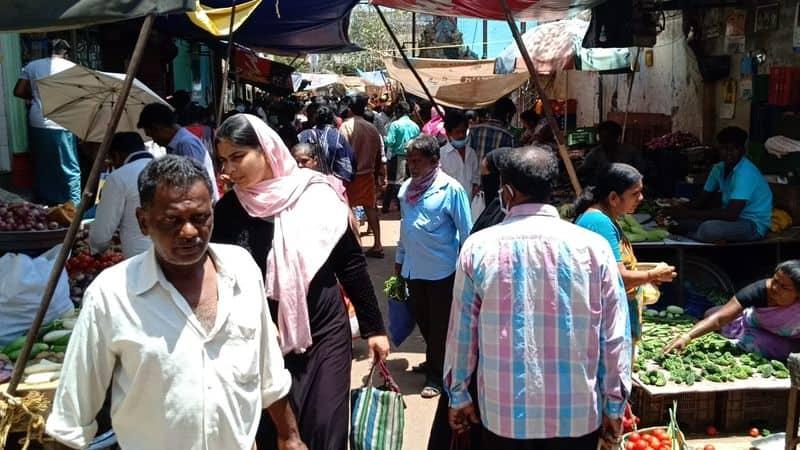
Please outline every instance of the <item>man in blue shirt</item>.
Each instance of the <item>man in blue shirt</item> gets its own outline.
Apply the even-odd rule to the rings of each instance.
[[[748,136],[744,130],[736,127],[729,127],[722,130],[717,137],[721,162],[713,166],[702,193],[686,207],[678,207],[670,209],[667,214],[679,221],[678,232],[703,242],[742,242],[763,239],[770,227],[772,210],[772,194],[768,184],[759,170],[745,155],[745,145]],[[714,204],[715,194],[721,194],[721,206]]]
[[[439,146],[436,137],[421,135],[409,141],[407,148],[407,163],[411,178],[402,184],[399,193],[401,212],[400,236],[397,247],[395,263],[395,274],[400,275],[408,281],[412,312],[426,343],[426,385],[421,394],[423,398],[436,397],[441,391],[446,341],[458,254],[472,227],[470,205],[467,194],[459,182],[449,176],[439,168]]]
[[[178,125],[176,115],[167,105],[160,103],[147,104],[142,110],[137,126],[158,145],[164,147],[169,154],[187,157],[193,159],[203,165],[212,181],[216,180],[215,170],[209,151],[201,140],[185,128]],[[219,201],[219,191],[215,188],[212,193],[212,201]]]

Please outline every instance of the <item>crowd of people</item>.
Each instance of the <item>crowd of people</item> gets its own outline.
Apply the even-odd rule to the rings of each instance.
[[[521,136],[509,127],[517,107],[504,97],[486,111],[445,110],[434,106],[425,120],[418,104],[360,96],[344,99],[315,98],[303,105],[288,100],[252,105],[239,102],[215,131],[206,112],[176,94],[174,111],[159,103],[143,108],[138,127],[167,153],[155,159],[138,133],[118,133],[111,145],[113,171],[106,181],[90,234],[92,250],[103,251],[119,228],[126,261],[103,272],[86,291],[46,430],[63,445],[85,448],[97,430],[95,418],[111,390],[113,428],[123,448],[176,448],[347,449],[352,338],[344,296],[354,305],[359,329],[375,360],[386,359],[391,349],[365,258],[385,258],[380,218],[397,203],[401,221],[393,272],[407,281],[412,314],[426,343],[425,362],[414,369],[426,377],[421,397],[440,399],[427,448],[448,448],[455,434],[469,436],[473,449],[591,448],[619,441],[630,388],[635,345],[641,335],[641,286],[671,282],[677,274],[671,265],[641,271],[617,220],[638,207],[644,192],[642,155],[620,143],[618,125],[600,124],[600,145],[590,152],[581,174],[591,183],[578,200],[575,224],[561,219],[551,199],[561,173],[551,131],[535,113],[524,112],[525,131]],[[705,191],[723,190],[724,209],[702,217],[724,222],[722,237],[747,239],[760,232],[765,192],[741,186],[755,178],[738,133],[724,129],[719,137],[723,162],[713,170]],[[682,349],[690,339],[723,326],[747,328],[747,307],[795,308],[800,284],[800,262],[781,264],[773,277],[743,293],[665,349]],[[355,207],[362,207],[375,244],[362,251]],[[676,217],[697,217],[683,208],[672,211]],[[473,199],[483,195],[486,205],[476,212]],[[695,231],[702,236],[711,225],[699,223]]]

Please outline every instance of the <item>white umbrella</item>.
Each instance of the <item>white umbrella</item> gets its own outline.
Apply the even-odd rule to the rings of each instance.
[[[102,142],[104,134],[109,122],[113,109],[123,85],[125,74],[96,71],[77,65],[69,69],[36,81],[44,116],[72,132],[80,139],[90,142]],[[139,80],[134,80],[125,108],[116,130],[118,132],[141,132],[136,126],[142,109],[148,104],[158,102],[169,105]]]

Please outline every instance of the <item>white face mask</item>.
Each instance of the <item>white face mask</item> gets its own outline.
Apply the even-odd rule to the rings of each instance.
[[[503,199],[503,191],[507,188],[508,188],[513,200],[514,191],[507,187],[507,185],[503,185],[498,191],[498,197],[500,205],[500,209],[503,213],[507,215],[510,211],[508,207],[505,203]]]

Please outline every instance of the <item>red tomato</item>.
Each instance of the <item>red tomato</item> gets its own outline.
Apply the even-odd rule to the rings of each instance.
[[[656,448],[660,447],[661,443],[659,438],[655,436],[650,436],[649,441],[649,443],[651,447]]]
[[[755,428],[751,428],[749,432],[749,435],[752,437],[757,437],[761,434],[760,433],[759,429]]]
[[[710,436],[714,436],[718,434],[718,433],[717,429],[713,426],[708,426],[706,430],[707,435]]]
[[[643,440],[638,440],[636,443],[636,450],[646,450],[649,448],[649,444],[647,440],[641,439]]]
[[[629,441],[634,443],[638,442],[641,438],[641,437],[640,433],[636,432],[632,432],[628,438]]]
[[[636,450],[636,446],[634,442],[628,441],[625,445],[625,450]]]
[[[709,444],[710,445],[706,445],[703,450],[715,450],[715,447],[714,446]]]

